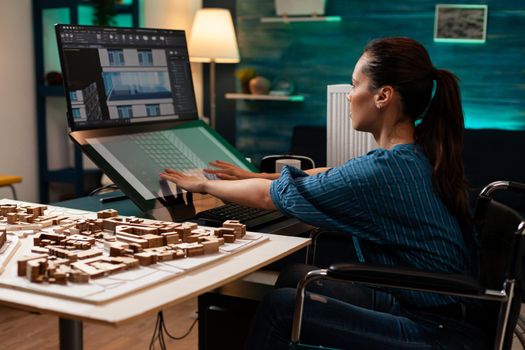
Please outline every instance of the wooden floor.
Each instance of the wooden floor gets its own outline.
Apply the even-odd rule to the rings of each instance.
[[[0,306],[0,349],[5,350],[15,349],[21,350],[37,349],[42,350],[55,350],[59,348],[58,339],[58,320],[56,316],[39,315]],[[84,350],[90,350],[139,350],[148,349],[156,320],[156,316],[150,316],[116,328],[103,326],[91,323],[84,323]],[[165,310],[164,314],[166,326],[172,335],[179,336],[186,332],[196,317],[197,300],[195,299]],[[186,338],[178,341],[172,340],[165,337],[168,349],[179,349],[190,350],[198,348],[198,323]],[[512,350],[523,349],[516,338],[513,343]],[[158,342],[153,349],[159,349]]]
[[[58,341],[58,320],[56,316],[39,315],[0,306],[0,349],[7,349],[28,350],[32,349],[47,350],[55,350],[59,348]],[[149,316],[116,328],[90,323],[84,323],[84,350],[116,350],[120,349],[131,350],[137,349],[141,350],[148,349],[156,321],[156,316]],[[186,332],[196,317],[197,305],[197,300],[195,299],[164,310],[165,325],[172,336],[180,336]],[[186,338],[176,341],[165,338],[168,349],[198,349],[198,323]],[[157,343],[154,349],[160,349]]]

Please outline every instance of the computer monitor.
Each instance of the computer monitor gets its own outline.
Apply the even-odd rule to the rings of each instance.
[[[230,144],[198,118],[187,47],[184,31],[176,30],[57,25],[56,30],[68,107],[68,121],[71,131],[69,135],[88,157],[105,173],[147,214],[158,219],[175,219],[180,212],[177,207],[184,195],[179,189],[159,177],[165,168],[172,168],[188,174],[204,177],[202,170],[210,161],[223,160],[247,170],[254,170],[253,166]]]
[[[68,122],[71,130],[80,130],[140,123],[148,123],[160,121],[194,120],[198,118],[185,33],[181,30],[100,27],[72,25],[57,25],[57,34],[65,84],[68,109]]]

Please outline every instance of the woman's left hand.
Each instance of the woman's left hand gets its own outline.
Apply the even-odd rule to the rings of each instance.
[[[190,176],[178,171],[171,169],[165,169],[165,172],[159,175],[161,178],[176,184],[178,187],[183,189],[189,192],[205,193],[204,186],[205,182],[209,180],[199,178],[194,176]]]

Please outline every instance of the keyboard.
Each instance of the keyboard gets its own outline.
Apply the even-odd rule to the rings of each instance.
[[[221,206],[203,211],[197,214],[197,218],[200,224],[207,226],[221,226],[224,221],[229,220],[237,220],[246,225],[247,229],[252,230],[286,218],[282,213],[276,210],[268,210],[248,207],[232,203],[228,203]]]

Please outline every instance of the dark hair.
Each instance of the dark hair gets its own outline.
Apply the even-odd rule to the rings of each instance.
[[[438,194],[448,209],[457,217],[466,241],[470,243],[472,236],[472,223],[468,200],[468,185],[465,177],[462,154],[463,146],[464,120],[457,77],[447,70],[436,69],[433,65],[426,49],[417,41],[407,38],[386,38],[375,40],[369,43],[364,50],[367,60],[362,72],[371,79],[371,90],[387,85],[391,86],[400,94],[403,111],[416,124],[414,136],[415,143],[421,146],[425,154],[433,166],[432,182]],[[435,80],[434,97],[432,95]]]

